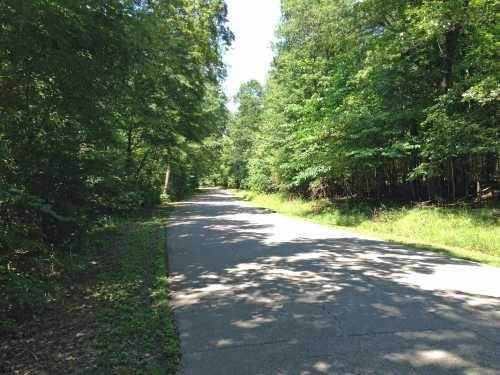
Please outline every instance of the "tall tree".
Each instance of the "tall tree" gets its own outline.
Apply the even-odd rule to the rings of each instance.
[[[404,0],[283,0],[282,5],[282,20],[278,28],[276,54],[264,96],[262,122],[254,136],[253,149],[247,181],[252,188],[268,191],[279,190],[313,196],[353,196],[375,198],[395,198],[409,200],[453,200],[480,197],[485,188],[498,189],[499,170],[498,85],[498,53],[493,42],[498,34],[496,24],[498,13],[493,2],[485,0],[422,1]]]
[[[248,164],[255,142],[255,138],[261,122],[263,89],[260,83],[256,79],[242,84],[234,99],[239,109],[232,116],[229,121],[226,129],[220,140],[223,151],[218,161],[220,164],[219,169],[223,185],[239,188],[247,186],[248,168]]]
[[[72,244],[90,223],[103,214],[125,211],[158,202],[167,165],[176,165],[172,182],[184,184],[183,176],[190,167],[182,162],[193,149],[189,144],[199,143],[218,128],[225,115],[220,84],[224,71],[221,55],[233,37],[226,25],[226,4],[221,0],[177,0],[173,1],[101,0],[82,2],[64,0],[6,1],[0,2],[0,170],[0,248],[10,250],[36,243],[54,248]],[[188,191],[188,186],[174,188],[176,192]],[[197,184],[192,180],[189,188]]]

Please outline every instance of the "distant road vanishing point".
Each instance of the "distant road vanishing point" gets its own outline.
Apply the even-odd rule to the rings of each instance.
[[[430,253],[416,251],[397,245],[288,217],[246,205],[226,191],[206,189],[190,201],[178,203],[168,226],[168,249],[173,307],[180,335],[183,356],[180,371],[182,375],[309,374],[500,374],[500,269]]]

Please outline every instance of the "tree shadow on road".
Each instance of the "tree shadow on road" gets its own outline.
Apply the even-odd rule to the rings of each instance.
[[[500,299],[494,291],[488,295],[479,295],[472,284],[457,279],[457,275],[475,277],[477,267],[490,268],[462,260],[407,249],[399,245],[369,239],[338,235],[333,238],[294,238],[299,232],[280,238],[273,231],[275,222],[282,216],[263,214],[262,210],[242,206],[231,196],[218,192],[209,192],[193,201],[181,203],[173,215],[169,229],[169,244],[173,307],[176,312],[184,352],[189,356],[188,365],[205,367],[205,373],[259,373],[261,364],[254,360],[260,358],[268,363],[269,373],[277,374],[342,373],[376,373],[393,374],[412,373],[500,374]],[[455,283],[466,285],[461,290],[454,290]],[[230,353],[232,361],[223,361]],[[219,366],[205,366],[215,361]],[[315,224],[304,224],[316,228]]]

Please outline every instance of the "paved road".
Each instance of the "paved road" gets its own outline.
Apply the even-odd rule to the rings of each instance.
[[[183,356],[180,373],[185,375],[312,374],[500,374],[500,269],[428,253],[418,252],[399,246],[249,207],[224,191],[208,190],[191,201],[178,204],[168,227],[168,247],[172,285],[172,301],[180,334]]]

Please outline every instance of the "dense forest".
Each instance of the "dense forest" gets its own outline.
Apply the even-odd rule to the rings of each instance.
[[[274,62],[265,88],[255,81],[244,84],[236,98],[239,109],[230,120],[224,136],[218,142],[219,163],[206,180],[210,183],[267,192],[279,191],[309,197],[334,197],[383,198],[410,201],[443,201],[470,200],[492,196],[499,183],[499,126],[497,121],[499,89],[498,22],[499,2],[487,0],[416,1],[411,0],[283,0],[282,17],[277,33]]]
[[[0,106],[0,245],[1,249],[35,248],[40,244],[51,247],[71,246],[90,224],[103,215],[155,204],[159,202],[167,170],[172,171],[169,192],[175,198],[196,187],[201,161],[199,145],[204,138],[219,129],[226,115],[225,100],[219,86],[224,73],[220,54],[233,37],[225,25],[225,4],[220,1],[136,1],[100,0],[89,2],[59,1],[12,1],[0,1],[0,51],[1,55]]]
[[[233,37],[226,25],[226,4],[219,0],[173,0],[169,1],[119,0],[74,1],[70,0],[0,0],[0,283],[0,332],[12,317],[25,317],[47,296],[47,291],[38,290],[41,299],[37,299],[33,283],[38,276],[49,273],[61,256],[81,251],[88,232],[110,215],[126,215],[134,210],[157,205],[164,189],[166,175],[170,175],[167,193],[173,200],[195,189],[204,161],[200,145],[206,137],[221,130],[227,116],[226,99],[220,88],[225,72],[221,56]]]

